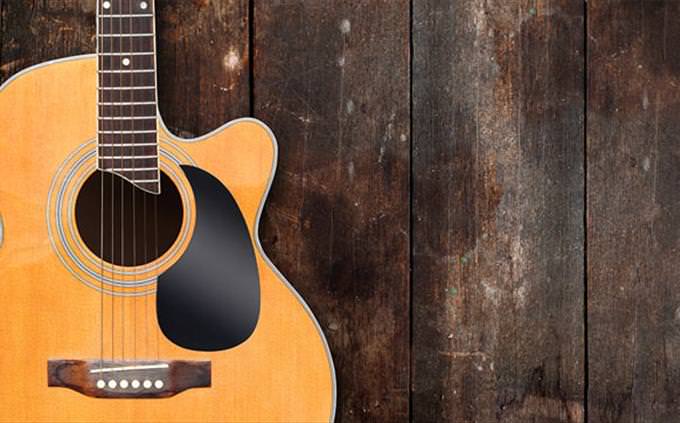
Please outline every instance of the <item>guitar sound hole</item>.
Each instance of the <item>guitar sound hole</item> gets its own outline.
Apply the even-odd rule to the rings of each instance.
[[[84,243],[96,256],[109,263],[121,266],[138,266],[152,262],[169,250],[179,235],[183,218],[182,199],[176,186],[167,175],[161,173],[161,195],[156,195],[145,192],[119,176],[106,172],[96,171],[85,182],[78,195],[75,211],[77,228]],[[100,224],[103,213],[103,226]]]

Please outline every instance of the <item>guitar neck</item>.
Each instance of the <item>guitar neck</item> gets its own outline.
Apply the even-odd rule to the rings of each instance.
[[[99,82],[98,91],[98,161],[99,169],[112,172],[126,178],[143,190],[156,194],[160,192],[160,182],[157,133],[157,109],[154,0],[99,0],[97,14],[97,46]]]

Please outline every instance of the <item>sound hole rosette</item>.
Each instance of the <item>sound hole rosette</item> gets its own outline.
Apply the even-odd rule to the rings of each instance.
[[[79,191],[87,179],[97,168],[97,142],[93,140],[82,145],[65,160],[56,172],[49,190],[46,214],[49,239],[55,254],[69,272],[79,281],[91,288],[109,295],[120,296],[141,296],[155,294],[157,277],[176,262],[188,246],[195,223],[195,206],[190,185],[179,166],[181,164],[193,164],[191,158],[173,143],[164,140],[160,145],[160,168],[172,181],[179,191],[183,207],[183,219],[179,235],[169,250],[156,259],[143,265],[127,267],[114,265],[103,261],[86,246],[78,231],[75,215],[75,206]]]

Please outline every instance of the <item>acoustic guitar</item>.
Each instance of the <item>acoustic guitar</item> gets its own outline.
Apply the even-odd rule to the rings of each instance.
[[[154,1],[150,0],[99,0],[97,7],[97,54],[63,59],[38,65],[19,73],[0,88],[0,217],[2,222],[0,236],[0,340],[0,422],[326,422],[334,420],[336,390],[332,360],[323,334],[308,306],[266,257],[258,238],[258,223],[277,163],[277,145],[273,134],[262,122],[249,118],[236,120],[199,139],[181,139],[169,133],[157,111]]]

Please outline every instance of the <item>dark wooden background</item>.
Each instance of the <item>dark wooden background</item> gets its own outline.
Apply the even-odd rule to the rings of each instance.
[[[200,135],[238,116],[253,115],[267,122],[278,136],[281,149],[279,171],[260,231],[267,251],[312,306],[326,332],[335,358],[339,384],[338,422],[538,422],[677,423],[680,419],[680,4],[679,0],[378,0],[158,0],[160,109],[170,128],[182,136]],[[0,71],[3,80],[27,66],[50,59],[94,51],[94,0],[0,0]]]

